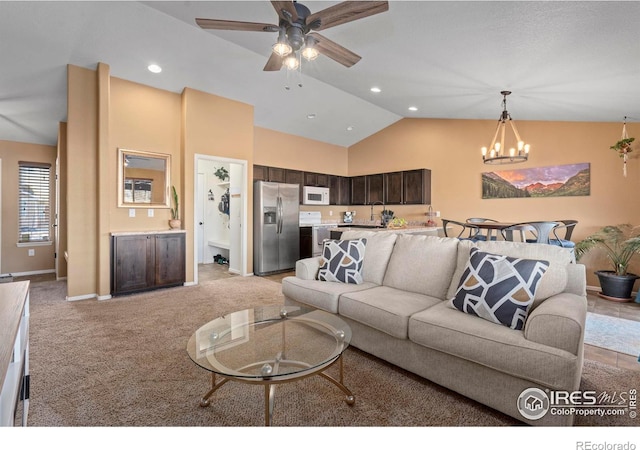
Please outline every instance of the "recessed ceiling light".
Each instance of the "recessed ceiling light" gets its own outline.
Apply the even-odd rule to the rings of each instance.
[[[376,93],[380,93],[381,91],[382,90],[378,87],[373,87],[369,90],[372,92]]]
[[[316,114],[314,113],[309,114],[307,115],[307,119],[314,119],[316,118]]]
[[[354,128],[354,126],[350,126],[352,125],[349,126],[345,129],[348,131],[352,131]]]
[[[414,106],[410,106],[408,109],[411,111],[417,111],[418,109],[418,108]]]
[[[159,65],[155,64],[152,64],[148,66],[148,70],[153,73],[159,73],[163,70],[162,69]]]

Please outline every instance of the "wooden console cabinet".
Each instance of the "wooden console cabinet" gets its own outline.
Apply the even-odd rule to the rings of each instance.
[[[19,425],[27,426],[29,399],[29,281],[0,283],[0,426],[13,426],[19,418]]]
[[[185,232],[181,230],[173,231],[142,233],[112,233],[111,252],[111,295],[117,295],[126,294],[164,287],[183,285],[186,279],[185,252]]]

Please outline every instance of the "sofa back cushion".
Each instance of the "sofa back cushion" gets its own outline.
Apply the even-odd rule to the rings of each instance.
[[[383,284],[398,289],[428,295],[445,301],[448,287],[450,286],[453,274],[456,268],[458,240],[454,238],[442,238],[433,236],[400,234],[397,239],[388,265]]]
[[[341,234],[341,240],[366,238],[367,242],[362,271],[362,275],[363,281],[382,285],[388,263],[390,259],[398,234],[389,232],[357,231],[347,231]]]
[[[535,308],[543,300],[564,291],[568,281],[567,266],[573,261],[569,249],[552,245],[502,241],[480,241],[474,244],[468,241],[461,241],[458,254],[457,265],[447,296],[449,299],[454,297],[461,277],[469,260],[469,251],[472,246],[476,246],[480,251],[517,258],[536,260],[544,260],[549,262],[549,267],[540,282],[536,291],[532,308]]]

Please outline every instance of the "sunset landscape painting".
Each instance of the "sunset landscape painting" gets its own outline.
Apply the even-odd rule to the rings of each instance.
[[[512,170],[504,170],[482,173],[482,199],[537,197],[580,196],[590,196],[590,163],[585,163]]]

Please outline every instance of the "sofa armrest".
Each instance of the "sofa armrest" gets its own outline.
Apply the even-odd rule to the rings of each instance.
[[[526,321],[524,329],[524,335],[527,340],[567,351],[577,356],[582,348],[587,309],[587,297],[564,292],[545,300],[530,313]]]
[[[296,261],[295,273],[296,271],[296,277],[306,280],[312,280],[316,279],[316,276],[320,267],[320,263],[323,257],[313,257],[300,260]]]

